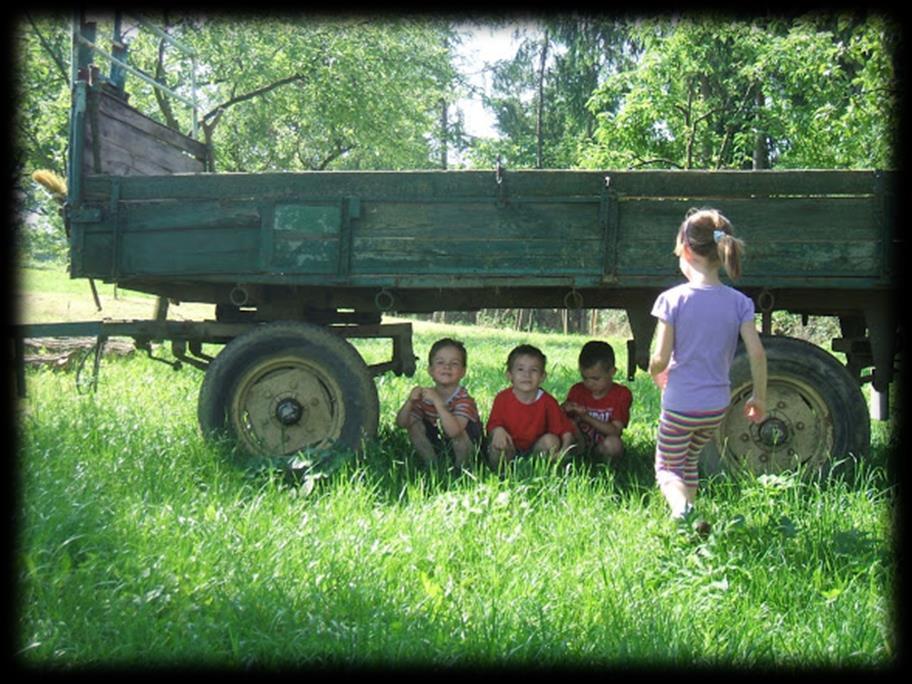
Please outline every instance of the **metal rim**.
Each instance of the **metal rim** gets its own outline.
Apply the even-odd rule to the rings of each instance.
[[[725,461],[736,468],[759,474],[775,473],[801,468],[818,469],[830,459],[835,441],[834,416],[823,396],[813,385],[793,376],[769,375],[767,386],[767,417],[760,425],[749,422],[744,415],[744,406],[752,391],[751,383],[743,384],[733,390],[731,404],[717,435],[719,451]]]
[[[336,380],[319,365],[299,356],[287,354],[257,361],[239,378],[229,404],[229,420],[239,440],[249,452],[264,455],[287,455],[308,449],[328,448],[340,436],[344,423],[345,413],[341,389]]]

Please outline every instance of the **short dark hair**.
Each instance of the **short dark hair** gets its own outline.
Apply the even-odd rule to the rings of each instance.
[[[463,366],[467,366],[467,352],[465,347],[462,342],[456,340],[451,338],[443,338],[436,341],[431,347],[428,356],[428,362],[429,366],[433,364],[433,358],[440,349],[447,347],[451,347],[455,348],[461,353]]]
[[[615,354],[612,346],[606,342],[593,340],[586,343],[582,348],[579,355],[579,364],[580,368],[588,369],[593,367],[597,364],[601,364],[605,370],[615,367]]]
[[[523,344],[516,347],[509,353],[507,361],[507,372],[511,371],[513,364],[517,356],[530,356],[538,358],[542,363],[542,368],[544,371],[547,361],[547,359],[544,353],[536,347],[528,344]]]

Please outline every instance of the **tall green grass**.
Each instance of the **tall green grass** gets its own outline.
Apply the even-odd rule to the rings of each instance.
[[[27,667],[60,667],[157,665],[270,666],[550,665],[659,667],[688,665],[878,667],[894,663],[895,490],[885,468],[893,431],[877,426],[872,458],[843,478],[820,483],[794,477],[718,478],[701,484],[700,506],[714,530],[706,539],[672,524],[651,475],[658,396],[642,372],[632,384],[635,403],[624,462],[613,470],[578,463],[561,468],[528,459],[501,477],[483,467],[458,476],[444,468],[421,470],[393,416],[413,384],[428,382],[422,358],[416,378],[379,377],[380,437],[359,456],[338,455],[302,482],[237,466],[229,445],[203,443],[194,418],[201,373],[191,368],[177,372],[141,357],[104,360],[97,394],[77,395],[73,375],[36,369],[28,372],[29,398],[17,407],[17,656]],[[540,345],[549,358],[546,388],[561,400],[576,377],[576,356],[584,338],[421,325],[414,346],[423,358],[432,340],[449,333],[466,341],[469,353],[468,387],[485,415],[496,392],[505,385],[503,366],[508,350],[521,340]],[[360,344],[368,359],[386,355],[382,343]],[[623,344],[614,340],[621,369],[626,362]]]

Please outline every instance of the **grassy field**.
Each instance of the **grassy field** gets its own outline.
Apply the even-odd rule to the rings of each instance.
[[[654,484],[651,463],[659,396],[642,372],[631,385],[635,398],[624,463],[612,471],[576,463],[565,470],[526,460],[504,478],[482,468],[466,474],[421,470],[392,418],[414,382],[428,380],[420,365],[416,379],[382,376],[377,382],[381,403],[380,438],[358,457],[339,455],[301,483],[237,466],[227,445],[203,443],[196,422],[196,399],[203,373],[189,367],[179,371],[140,356],[104,360],[97,394],[77,394],[73,374],[37,369],[28,371],[29,398],[17,405],[16,656],[26,667],[239,666],[470,666],[685,667],[886,667],[895,663],[896,492],[886,467],[894,437],[889,425],[876,423],[871,458],[850,476],[820,484],[788,476],[703,481],[699,507],[714,528],[706,539],[672,524]],[[470,353],[466,383],[485,415],[497,391],[504,386],[503,364],[510,347],[524,340],[539,345],[549,357],[547,388],[561,400],[577,376],[576,355],[585,338],[423,324],[416,324],[415,349],[420,356],[444,333],[464,340]],[[384,345],[360,344],[365,357],[384,355]],[[613,339],[621,368],[627,363],[623,341]]]

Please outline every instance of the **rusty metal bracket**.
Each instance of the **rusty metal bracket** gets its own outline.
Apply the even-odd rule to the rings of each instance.
[[[761,332],[765,335],[771,335],[771,317],[775,304],[775,297],[772,291],[767,288],[763,288],[763,290],[758,294],[756,302],[761,314]]]
[[[495,180],[497,193],[496,202],[496,206],[500,208],[506,207],[509,203],[507,192],[507,186],[505,182],[505,168],[502,164],[499,154],[496,159],[495,172]]]
[[[75,380],[77,392],[80,394],[95,393],[97,390],[101,359],[108,337],[104,335],[99,335],[94,346],[87,349],[80,359],[76,369],[76,375]],[[89,356],[93,356],[93,362],[91,376],[87,379],[84,378],[83,373],[85,368],[85,364]]]

